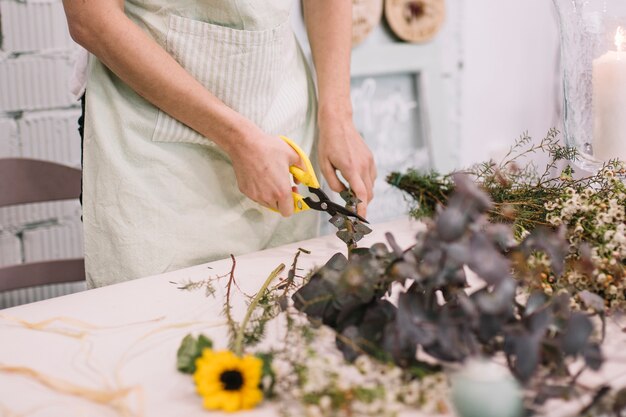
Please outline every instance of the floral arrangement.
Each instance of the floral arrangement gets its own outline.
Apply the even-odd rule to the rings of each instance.
[[[365,355],[358,357],[354,363],[347,362],[335,343],[335,332],[324,326],[312,327],[306,316],[298,312],[285,298],[296,286],[297,258],[306,251],[301,249],[296,255],[288,276],[271,287],[270,283],[284,270],[283,264],[273,272],[257,295],[251,301],[241,324],[235,323],[230,315],[230,300],[223,310],[230,323],[230,348],[221,350],[213,350],[214,342],[203,334],[196,337],[189,335],[184,338],[177,352],[177,369],[184,373],[192,374],[198,393],[202,398],[205,409],[232,412],[254,408],[265,398],[282,403],[279,412],[286,416],[394,416],[406,406],[428,407],[434,411],[446,411],[447,383],[442,375],[431,375],[421,381],[393,364],[379,362]],[[266,324],[272,320],[285,320],[284,334],[269,348],[258,348],[258,344],[264,340]],[[207,280],[185,284],[179,288],[186,290],[199,290],[211,287],[223,276]],[[229,280],[229,291],[236,286],[233,267]],[[213,291],[207,291],[212,297]]]
[[[565,282],[560,283],[555,280],[550,287],[555,288],[570,286],[577,291],[590,290],[602,295],[611,309],[623,309],[626,305],[626,187],[616,176],[615,169],[605,168],[599,175],[609,187],[603,192],[597,189],[576,187],[568,187],[561,198],[545,202],[544,206],[548,213],[546,217],[547,222],[556,227],[563,225],[567,227],[569,240],[575,246],[586,242],[585,250],[590,252],[593,268],[586,275],[573,271],[565,276]]]
[[[553,130],[539,143],[534,145],[527,135],[521,137],[501,162],[488,161],[463,172],[469,175],[486,191],[494,203],[489,211],[491,222],[511,224],[519,241],[538,227],[564,228],[565,235],[570,244],[566,257],[566,266],[563,274],[556,274],[545,255],[540,253],[530,257],[529,262],[538,272],[534,287],[551,294],[566,290],[574,294],[589,291],[599,294],[611,310],[623,310],[626,306],[626,187],[622,181],[626,172],[624,163],[617,160],[608,162],[601,171],[594,175],[578,177],[567,161],[577,158],[577,151],[559,145],[557,130]],[[393,173],[388,178],[389,183],[408,193],[417,204],[411,215],[417,218],[431,217],[436,211],[438,206],[446,205],[455,188],[452,179],[454,174],[442,175],[435,172],[427,173],[411,171],[403,174]],[[540,171],[532,162],[521,168],[521,162],[530,155],[547,158],[546,168]],[[572,268],[583,257],[591,260],[587,268]]]
[[[280,402],[281,414],[287,416],[394,416],[407,407],[416,407],[425,408],[435,412],[447,411],[447,381],[443,375],[435,374],[419,380],[402,369],[391,364],[378,361],[366,355],[361,355],[353,362],[346,361],[335,343],[336,333],[326,326],[312,327],[304,316],[292,310],[289,314],[290,328],[288,332],[288,342],[272,350],[275,381],[272,397]]]
[[[538,228],[518,243],[508,225],[489,223],[486,213],[493,208],[491,200],[468,177],[456,175],[454,179],[455,192],[450,196],[447,206],[432,220],[426,220],[427,228],[417,236],[417,243],[406,251],[398,247],[392,236],[387,236],[391,252],[383,243],[354,251],[350,260],[337,254],[294,294],[295,307],[314,321],[334,329],[337,334],[337,344],[349,362],[364,353],[382,362],[393,363],[415,376],[435,371],[430,363],[419,357],[421,351],[441,364],[460,362],[473,357],[504,357],[511,371],[527,389],[526,407],[531,411],[550,398],[571,396],[578,391],[577,375],[569,375],[568,364],[580,357],[590,369],[599,369],[603,361],[600,344],[604,336],[594,330],[595,326],[589,314],[571,310],[571,297],[564,291],[550,297],[539,291],[523,291],[540,272],[527,261],[542,252],[548,258],[552,269],[558,273],[564,270],[565,257],[570,245],[561,234]],[[600,321],[604,321],[604,306],[601,298],[590,292],[581,294],[582,301]],[[475,273],[481,284],[476,292],[467,294],[467,267]],[[394,287],[403,289],[394,303],[387,297]],[[570,268],[584,269],[588,259],[581,259]]]
[[[567,269],[585,271],[590,261],[583,250],[576,262],[566,260],[571,244],[561,233],[538,227],[517,242],[509,225],[489,223],[488,216],[495,203],[466,176],[455,175],[451,185],[455,190],[435,218],[425,221],[425,228],[417,235],[415,246],[402,250],[389,234],[387,244],[379,243],[367,248],[355,248],[356,241],[364,234],[358,228],[336,220],[350,248],[348,257],[338,253],[308,277],[298,276],[297,261],[304,250],[299,250],[285,278],[279,278],[286,266],[277,267],[250,302],[242,322],[233,320],[231,308],[231,291],[237,287],[234,276],[235,259],[229,277],[224,314],[228,322],[230,341],[227,349],[216,351],[209,338],[187,336],[178,351],[178,370],[193,374],[198,393],[203,396],[205,408],[232,411],[254,407],[264,398],[278,403],[281,414],[293,416],[395,416],[403,409],[417,408],[445,412],[449,409],[447,368],[472,358],[501,359],[524,388],[524,407],[531,415],[549,398],[567,398],[589,390],[576,382],[584,369],[598,370],[604,361],[601,348],[605,308],[603,299],[589,291],[579,294],[580,301],[590,310],[584,313],[571,309],[572,299],[565,290],[551,296],[531,288],[536,277],[542,273],[543,264],[528,262],[534,257],[544,256],[557,277]],[[184,290],[205,290],[210,297],[214,280],[182,284]],[[467,293],[467,265],[476,275],[480,284],[476,292]],[[271,321],[282,323],[283,333],[267,336],[267,324]],[[582,359],[583,369],[571,374],[569,365]]]

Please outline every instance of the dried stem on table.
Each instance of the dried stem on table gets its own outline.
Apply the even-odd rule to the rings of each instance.
[[[262,296],[264,296],[270,284],[285,268],[285,264],[280,264],[268,277],[257,294],[248,307],[246,314],[237,332],[233,350],[238,356],[242,356],[243,352],[243,342],[245,330],[250,319]]]
[[[299,276],[296,273],[298,269],[297,266],[298,260],[301,253],[310,254],[311,252],[303,248],[299,248],[295,255],[291,266],[287,276],[287,279],[277,285],[275,289],[278,290],[282,290],[282,294],[278,298],[279,302],[286,299],[288,293],[292,289],[295,284],[295,278]]]
[[[231,336],[231,345],[233,342],[232,337],[238,330],[237,325],[232,316],[231,307],[231,299],[232,285],[235,281],[235,277],[234,273],[236,266],[236,261],[235,256],[231,254],[232,265],[231,270],[229,275],[229,279],[227,284],[226,301],[224,305],[224,314],[227,320],[228,325],[229,329],[229,333]]]

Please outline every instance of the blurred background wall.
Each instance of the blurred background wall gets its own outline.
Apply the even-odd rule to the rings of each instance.
[[[463,166],[502,154],[524,130],[538,139],[551,127],[560,125],[560,82],[558,72],[558,37],[551,2],[547,0],[446,0],[450,11],[448,21],[439,36],[443,38],[440,54],[442,72],[450,91],[444,98],[450,117],[450,134],[457,137],[458,164]],[[80,145],[76,125],[80,107],[68,90],[75,47],[68,33],[61,0],[0,0],[0,157],[24,157],[50,160],[73,166],[80,166]],[[27,205],[0,209],[0,266],[25,262],[82,256],[80,209],[78,201]]]
[[[80,141],[76,128],[79,115],[79,106],[69,92],[68,84],[72,71],[75,46],[68,33],[61,1],[28,1],[0,0],[0,158],[19,157],[49,160],[80,168]],[[36,204],[0,208],[0,266],[39,261],[82,256],[82,230],[80,220],[80,206],[77,201]],[[36,299],[76,289],[77,283],[45,292],[40,289],[9,293],[0,300],[0,304],[8,305],[19,303],[23,298]]]
[[[465,165],[504,153],[512,141],[525,131],[535,138],[543,137],[550,127],[561,127],[561,106],[562,96],[559,63],[559,43],[556,19],[551,0],[464,0],[464,13],[462,35],[464,69],[462,75],[461,114],[462,119],[461,162]]]

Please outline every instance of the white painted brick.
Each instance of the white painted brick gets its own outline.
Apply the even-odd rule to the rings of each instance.
[[[15,236],[9,233],[4,233],[0,232],[0,267],[14,265],[21,263],[21,247],[19,239]]]
[[[62,4],[59,0],[35,2],[0,1],[0,26],[2,33],[2,41],[1,48],[6,52],[26,52],[48,50],[66,50],[76,47],[70,36]]]
[[[35,223],[43,223],[73,221],[79,221],[81,214],[81,207],[78,200],[63,201],[40,203],[26,204],[0,208],[0,230],[5,230],[17,232],[23,229],[27,225]]]
[[[76,109],[51,111],[25,114],[18,122],[21,156],[25,158],[42,159],[80,168],[81,151],[80,146],[80,137],[77,129],[80,110]]]
[[[69,91],[69,81],[73,71],[73,66],[71,60],[68,56],[59,54],[50,54],[48,55],[26,55],[15,58],[10,58],[0,61],[0,112],[10,112],[30,110],[50,109],[62,107],[67,107],[78,104]]]
[[[86,282],[78,282],[76,283],[71,283],[55,285],[49,285],[5,292],[6,293],[0,293],[0,309],[7,308],[60,296],[74,293],[86,290]]]
[[[82,224],[77,221],[73,221],[54,226],[39,228],[28,230],[23,233],[24,250],[24,259],[26,263],[58,259],[78,258],[83,256],[83,241]]]
[[[17,131],[17,122],[12,118],[4,118],[0,117],[0,158],[15,157],[19,156],[20,152]]]

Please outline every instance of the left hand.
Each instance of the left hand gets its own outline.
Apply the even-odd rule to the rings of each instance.
[[[321,170],[331,189],[336,192],[344,191],[345,187],[337,175],[337,169],[348,182],[350,187],[361,201],[356,210],[360,216],[366,217],[367,204],[373,199],[373,188],[377,173],[372,153],[355,127],[351,115],[342,117],[336,113],[326,116],[321,115],[319,119],[319,141],[318,154]]]

